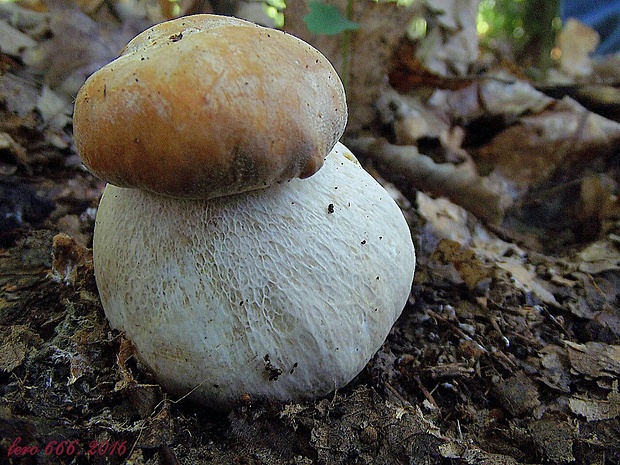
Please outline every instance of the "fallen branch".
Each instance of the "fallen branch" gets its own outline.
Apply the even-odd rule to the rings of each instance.
[[[489,179],[480,176],[471,170],[448,163],[436,163],[429,157],[418,152],[417,147],[411,145],[401,146],[391,144],[384,139],[370,137],[350,139],[346,141],[347,146],[355,153],[363,154],[376,162],[378,167],[386,178],[395,182],[404,181],[418,189],[435,196],[447,197],[452,201],[466,209],[483,221],[493,224],[499,224],[509,203],[507,196],[503,195],[497,187],[493,188]]]

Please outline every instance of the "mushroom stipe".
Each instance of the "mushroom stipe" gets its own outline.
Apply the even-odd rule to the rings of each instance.
[[[262,190],[205,200],[172,199],[141,190],[107,186],[98,209],[93,246],[96,278],[104,310],[112,326],[124,332],[137,348],[137,356],[150,368],[164,388],[180,397],[191,391],[190,398],[216,409],[232,408],[244,392],[254,399],[297,401],[322,396],[347,384],[379,349],[408,299],[414,274],[415,258],[409,228],[398,206],[341,144],[337,144],[317,174],[304,180],[296,179]],[[349,205],[331,216],[325,213],[325,203]]]

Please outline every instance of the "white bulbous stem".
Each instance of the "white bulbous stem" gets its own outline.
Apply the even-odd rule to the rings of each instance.
[[[382,344],[409,297],[415,265],[415,257],[409,229],[398,206],[343,145],[337,144],[318,173],[305,180],[296,179],[258,191],[203,201],[171,199],[138,190],[107,186],[97,214],[94,242],[95,273],[104,309],[112,327],[124,331],[137,348],[139,358],[148,366],[166,389],[180,396],[192,391],[191,398],[214,408],[225,409],[234,405],[242,394],[292,402],[324,395],[348,383],[365,365]]]

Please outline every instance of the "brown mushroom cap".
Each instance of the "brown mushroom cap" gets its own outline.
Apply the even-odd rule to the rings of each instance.
[[[76,97],[74,116],[74,133],[77,149],[89,170],[107,182],[122,187],[135,187],[170,196],[196,198],[210,198],[262,188],[280,181],[311,176],[322,166],[324,159],[344,132],[347,116],[346,101],[341,81],[328,60],[310,45],[288,34],[237,19],[210,15],[195,15],[161,23],[140,34],[129,43],[121,56],[92,75],[86,82]]]

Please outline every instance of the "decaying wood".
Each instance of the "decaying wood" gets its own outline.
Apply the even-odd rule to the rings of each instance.
[[[348,139],[346,143],[353,152],[369,157],[380,166],[386,178],[399,182],[404,182],[418,189],[430,193],[435,196],[443,196],[462,206],[482,220],[492,224],[498,224],[501,220],[509,202],[500,192],[493,189],[491,180],[480,176],[468,168],[464,168],[450,163],[437,163],[430,157],[419,153],[416,146],[399,146],[391,144],[384,139],[369,137],[365,138]]]

